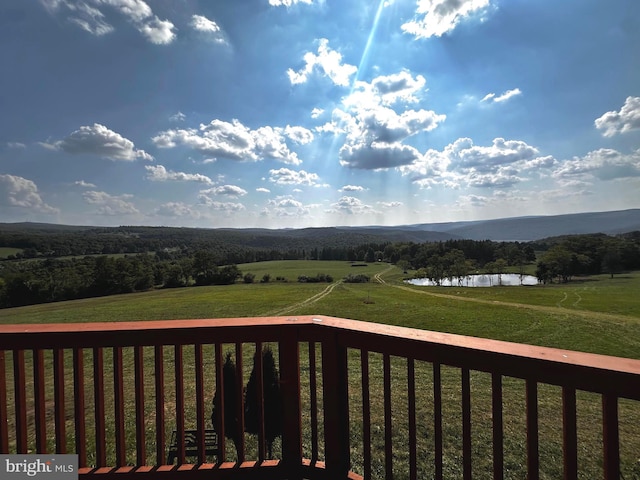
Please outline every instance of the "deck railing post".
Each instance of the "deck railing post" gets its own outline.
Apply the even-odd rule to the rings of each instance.
[[[347,348],[339,344],[339,334],[325,336],[322,342],[322,365],[324,409],[325,453],[326,468],[329,478],[346,478],[350,468],[350,445],[349,441],[350,433],[348,395]]]
[[[5,351],[0,349],[0,453],[5,454],[9,453],[8,417],[7,404],[7,392],[5,356]]]
[[[292,330],[286,333],[279,346],[280,379],[283,402],[283,417],[284,421],[282,439],[283,447],[282,451],[284,468],[287,470],[287,479],[301,479],[302,451],[302,429],[300,387],[300,364],[299,345],[296,331]]]
[[[603,412],[602,416],[603,426],[604,471],[604,476],[605,480],[611,480],[620,478],[620,453],[619,430],[618,405],[618,399],[614,394],[605,393],[602,397],[602,404]]]

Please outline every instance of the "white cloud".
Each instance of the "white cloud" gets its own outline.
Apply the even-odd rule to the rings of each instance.
[[[140,32],[152,43],[162,45],[171,43],[176,37],[175,33],[173,32],[174,26],[169,20],[161,20],[154,16],[153,18],[144,22],[137,27]]]
[[[459,197],[457,202],[458,206],[463,206],[481,207],[485,206],[490,203],[490,198],[485,196],[477,195],[471,194],[473,195],[464,195]]]
[[[96,188],[96,185],[92,183],[84,181],[85,180],[78,180],[80,181],[75,181],[73,185],[78,186],[84,188]]]
[[[146,177],[148,180],[161,182],[166,181],[194,182],[203,183],[210,185],[214,182],[207,176],[200,174],[193,174],[181,172],[176,172],[168,170],[162,165],[152,166],[149,165],[144,167],[148,172]]]
[[[404,204],[403,202],[397,201],[388,202],[378,201],[377,204],[386,209],[393,209],[402,207]]]
[[[367,143],[360,143],[356,145],[345,144],[340,151],[340,164],[349,168],[362,169],[374,169],[372,170],[386,169],[410,164],[418,160],[421,156],[418,150],[411,146],[398,143],[391,144],[379,143],[365,144]]]
[[[110,33],[114,31],[114,27],[106,21],[103,13],[96,8],[89,5],[88,3],[79,1],[74,3],[70,1],[64,1],[62,2],[55,2],[66,6],[72,13],[69,19],[72,23],[74,23],[87,32],[97,36],[101,36]]]
[[[285,128],[284,133],[288,138],[298,144],[307,144],[313,141],[314,137],[313,133],[309,130],[303,127],[299,126],[291,126],[287,125]]]
[[[258,161],[266,158],[280,161],[284,163],[296,165],[302,163],[295,152],[290,150],[285,141],[285,133],[286,129],[267,126],[252,130],[235,119],[231,123],[216,119],[207,124],[201,124],[198,129],[171,129],[160,133],[151,140],[160,148],[173,148],[179,145],[183,145],[194,149],[205,155],[240,161]],[[297,127],[288,127],[291,131],[298,132]]]
[[[242,203],[226,202],[213,201],[210,197],[204,195],[199,197],[200,203],[208,208],[222,213],[228,215],[246,210],[246,207]]]
[[[216,22],[209,19],[204,16],[198,15],[192,15],[192,19],[189,25],[194,29],[199,31],[215,33],[222,31],[219,27]]]
[[[335,203],[331,204],[330,208],[326,213],[335,213],[351,215],[358,215],[370,213],[379,213],[372,206],[365,204],[360,200],[354,197],[348,196],[343,196]]]
[[[26,144],[19,142],[7,142],[6,144],[8,148],[15,149],[24,149],[26,148]]]
[[[313,2],[313,0],[269,0],[269,5],[274,6],[281,6],[290,7],[293,5],[300,3],[311,5]]]
[[[181,122],[185,120],[186,119],[186,115],[179,111],[175,114],[170,116],[169,119],[170,121],[177,122]]]
[[[154,158],[143,150],[135,149],[134,143],[115,132],[102,125],[96,123],[91,126],[82,126],[63,139],[52,144],[42,144],[72,154],[89,154],[98,155],[113,160],[133,161],[139,158],[150,162]]]
[[[247,191],[238,186],[232,185],[219,185],[221,186],[216,186],[209,189],[203,190],[200,191],[200,195],[209,197],[213,195],[221,195],[235,198],[246,195]]]
[[[195,30],[207,34],[214,42],[223,44],[227,43],[225,36],[222,31],[220,27],[215,21],[211,20],[204,16],[198,15],[192,15],[192,19],[189,25]]]
[[[486,95],[482,98],[481,102],[501,103],[515,96],[523,94],[519,88],[508,90],[502,94],[498,96],[494,93],[490,93]]]
[[[195,210],[190,206],[181,202],[168,202],[161,205],[156,209],[154,213],[158,216],[169,217],[182,218],[180,219],[189,218],[196,219],[200,218],[199,212]]]
[[[640,97],[634,97],[628,96],[620,111],[611,111],[607,112],[594,121],[597,129],[604,130],[603,136],[610,137],[620,133],[624,133],[633,130],[640,129]]]
[[[316,174],[307,172],[303,170],[297,171],[285,168],[278,169],[273,169],[269,171],[270,176],[269,180],[274,183],[281,185],[307,185],[312,186],[316,185],[320,177]]]
[[[120,13],[141,33],[151,42],[155,44],[167,44],[172,42],[176,37],[173,23],[168,20],[161,20],[154,14],[148,4],[142,0],[41,0],[46,9],[53,14],[61,13],[68,16],[68,20],[90,33],[97,36],[105,35],[114,31],[114,27],[106,20],[106,16],[102,9],[107,6]]]
[[[359,81],[355,84],[352,93],[343,99],[343,108],[334,109],[331,122],[317,128],[317,132],[326,132],[346,135],[344,143],[340,150],[340,162],[343,166],[362,169],[383,169],[412,163],[421,156],[414,147],[401,143],[408,137],[435,129],[447,117],[425,109],[415,110],[411,109],[396,111],[391,105],[401,100],[409,102],[416,100],[414,93],[423,89],[426,81],[420,74],[414,78],[409,71],[403,71],[397,74],[377,77],[371,83]]]
[[[100,191],[88,191],[83,194],[83,198],[88,204],[95,205],[98,207],[97,213],[101,215],[115,216],[116,215],[127,215],[140,213],[131,201],[132,195],[126,195],[116,196]]]
[[[324,109],[318,108],[313,108],[312,112],[311,113],[311,118],[317,118],[324,113]]]
[[[263,216],[273,216],[282,218],[289,217],[304,217],[310,215],[310,207],[297,200],[290,196],[280,196],[275,199],[268,200],[268,208],[263,211]]]
[[[337,191],[342,192],[359,192],[367,190],[364,187],[355,185],[346,185]]]
[[[312,52],[307,52],[304,56],[305,66],[297,72],[290,68],[287,72],[291,84],[297,84],[306,83],[311,73],[315,70],[320,70],[325,76],[329,77],[334,84],[341,86],[348,86],[350,82],[350,76],[357,72],[357,67],[349,64],[343,63],[342,55],[338,52],[329,48],[327,39],[323,38],[319,40],[318,52],[317,55]]]
[[[256,192],[263,193],[270,193],[272,192],[268,189],[263,187],[258,187],[257,189],[256,187]]]
[[[597,178],[604,181],[618,179],[640,176],[640,148],[630,154],[624,154],[616,150],[603,148],[590,152],[583,157],[575,157],[571,160],[563,161],[554,172],[553,176],[560,179],[568,179],[575,178],[581,180],[593,178]]]
[[[357,128],[349,135],[364,139],[366,143],[392,143],[403,140],[421,131],[430,131],[436,128],[440,122],[445,119],[445,115],[439,115],[429,110],[406,110],[399,114],[387,107],[381,107],[359,112],[356,118]]]
[[[490,0],[418,0],[415,18],[401,26],[402,30],[407,33],[413,35],[417,38],[428,38],[434,36],[439,37],[448,32],[453,30],[462,21],[475,14],[483,12],[490,5]]]
[[[539,156],[539,150],[525,142],[517,140],[506,140],[502,138],[495,138],[490,146],[476,146],[470,138],[460,138],[440,151],[431,149],[424,153],[420,159],[412,164],[403,166],[399,168],[403,175],[410,175],[415,183],[426,188],[440,183],[454,189],[463,184],[479,188],[498,187],[509,187],[524,180],[523,174],[528,171],[538,173],[542,169],[549,169],[558,163],[552,156]]]
[[[132,21],[139,22],[144,20],[152,16],[152,10],[146,2],[142,0],[94,0],[95,3],[109,5],[119,10],[124,15]]]
[[[298,158],[296,153],[291,151],[285,143],[282,129],[266,126],[261,127],[254,131],[253,138],[255,145],[256,154],[261,158],[268,158],[278,160],[284,163],[297,165],[303,162]]]
[[[277,199],[268,201],[269,205],[275,205],[279,207],[286,208],[299,208],[303,207],[303,203],[289,196],[285,197],[278,197]]]
[[[42,213],[49,214],[58,213],[58,209],[50,206],[43,201],[36,185],[33,181],[22,177],[8,174],[0,174],[0,205],[5,206],[22,208],[37,213]]]
[[[470,138],[461,138],[446,148],[450,161],[450,169],[467,171],[473,169],[478,172],[490,172],[495,171],[495,168],[526,160],[532,160],[536,158],[539,152],[536,148],[529,145],[522,141],[514,140],[506,140],[502,138],[495,138],[490,146],[475,146]]]
[[[414,95],[425,87],[426,80],[422,75],[418,75],[414,78],[408,70],[402,70],[401,72],[385,76],[380,76],[373,79],[371,83],[373,90],[381,97],[381,103],[388,105],[400,100],[411,103],[419,101]]]
[[[476,172],[473,172],[468,175],[466,181],[469,186],[479,188],[507,188],[521,182],[524,178],[517,176],[515,171],[507,169],[500,169],[496,172],[485,174],[480,174]]]

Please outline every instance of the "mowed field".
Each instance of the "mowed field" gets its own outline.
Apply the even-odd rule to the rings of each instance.
[[[527,287],[459,288],[455,287],[415,287],[403,283],[404,273],[397,268],[383,263],[354,268],[347,262],[287,261],[238,265],[242,272],[255,274],[256,283],[175,289],[0,310],[0,323],[36,323],[179,319],[318,314],[617,356],[640,359],[640,271],[610,278],[606,276],[582,278],[568,284]],[[524,381],[504,378],[505,453],[505,478],[525,478],[526,472]],[[539,389],[541,478],[562,478],[561,392],[559,388],[541,385]],[[474,478],[491,478],[491,413],[490,375],[472,372],[472,413]],[[579,457],[581,478],[601,478],[601,401],[599,396],[578,391],[578,410]],[[460,370],[443,366],[443,421],[445,436],[445,474],[447,478],[461,478],[461,425]],[[394,422],[393,427],[394,477],[407,477],[406,360],[392,357]],[[431,478],[433,474],[433,408],[431,391],[431,365],[417,362],[416,379],[422,395],[418,398],[420,478]],[[621,454],[624,478],[640,478],[640,405],[636,402],[620,401]],[[382,357],[377,354],[370,354],[372,416],[371,421],[374,479],[383,476],[384,428],[382,389]],[[350,405],[352,414],[353,468],[362,474],[362,422],[357,419],[361,414],[360,351],[349,351]],[[313,277],[319,273],[332,275],[334,283],[297,283],[298,275]],[[370,275],[371,282],[363,284],[344,283],[340,280],[349,273]],[[150,395],[148,402],[149,422],[153,423],[153,399]],[[245,368],[250,369],[251,348],[245,348]],[[135,444],[135,431],[128,427],[128,445]],[[187,405],[185,413],[189,423],[196,407]],[[310,447],[309,431],[304,429],[305,452]],[[71,424],[68,429],[68,444],[73,445],[73,428]],[[264,274],[270,274],[271,283],[258,283]],[[167,419],[171,418],[171,399],[167,398]],[[303,371],[309,370],[303,345]],[[308,379],[303,378],[303,392],[308,392]],[[308,407],[308,393],[304,393],[303,407]],[[153,390],[151,371],[148,376],[149,390]],[[148,438],[148,451],[153,452],[152,438]],[[207,392],[216,388],[208,379]],[[125,361],[132,362],[132,355],[125,353]],[[276,276],[286,278],[287,282],[275,281]],[[107,418],[108,429],[114,419]],[[308,412],[302,420],[308,423]]]
[[[384,263],[373,263],[366,267],[353,267],[346,262],[294,261],[280,261],[238,265],[242,272],[255,274],[255,283],[224,286],[188,287],[38,305],[0,310],[0,323],[56,323],[237,317],[318,314],[496,339],[634,358],[640,357],[640,272],[618,275],[612,279],[605,275],[578,279],[570,283],[528,287],[463,288],[459,287],[417,287],[403,283],[404,274],[397,268]],[[297,283],[299,275],[313,277],[320,273],[331,275],[335,283]],[[356,284],[344,283],[340,280],[348,274],[367,274],[371,279],[370,283]],[[268,284],[258,282],[267,273],[272,278]],[[276,277],[286,278],[287,282],[275,281]]]
[[[6,258],[11,255],[17,255],[15,254],[20,253],[24,250],[20,248],[6,247],[0,247],[0,258]]]

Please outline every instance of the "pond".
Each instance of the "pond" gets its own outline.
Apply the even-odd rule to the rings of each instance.
[[[455,278],[451,280],[447,278],[442,280],[440,286],[451,287],[449,286],[464,287],[479,287],[504,286],[537,285],[538,281],[537,277],[530,275],[508,274],[480,274],[476,275],[470,275],[459,278]],[[415,279],[407,280],[407,283],[418,286],[436,286],[436,283],[426,278]]]

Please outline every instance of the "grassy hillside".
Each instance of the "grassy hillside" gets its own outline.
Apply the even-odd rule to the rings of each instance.
[[[181,288],[55,303],[0,310],[0,323],[37,323],[177,319],[310,314],[321,314],[496,339],[620,356],[640,358],[640,303],[636,292],[640,290],[640,273],[629,274],[610,279],[606,276],[587,278],[570,284],[529,287],[460,288],[416,287],[404,285],[402,271],[381,263],[355,268],[346,262],[282,261],[240,265],[241,271],[255,273],[257,283],[266,273],[271,276],[272,282],[223,286]],[[314,276],[319,273],[330,274],[337,281],[350,273],[366,273],[373,280],[366,284],[338,284],[323,296],[316,297],[327,289],[327,283],[297,283],[298,275]],[[275,277],[285,277],[288,282],[274,282]],[[381,274],[382,284],[375,279],[376,274]]]
[[[0,247],[0,259],[4,259],[11,255],[17,255],[15,254],[20,253],[24,250],[20,248],[6,247]]]
[[[352,267],[346,262],[267,262],[240,266],[243,272],[286,278],[290,281],[175,289],[0,310],[0,323],[27,323],[206,318],[248,316],[322,314],[404,326],[613,355],[640,358],[640,272],[611,279],[604,275],[565,285],[526,287],[494,287],[486,289],[421,287],[405,286],[401,270],[385,264],[372,264],[367,267]],[[504,378],[505,479],[526,477],[524,381]],[[541,384],[539,391],[541,478],[562,478],[562,469],[561,397],[559,388]],[[473,405],[472,409],[474,478],[491,478],[491,377],[486,373],[472,372]],[[442,371],[445,474],[449,478],[461,478],[461,451],[460,370],[445,366]],[[600,478],[601,398],[596,395],[578,392],[581,478]],[[406,360],[394,357],[391,361],[392,376],[393,436],[395,463],[394,476],[407,478]],[[383,473],[384,431],[381,354],[370,354],[371,418],[374,475]],[[640,463],[637,459],[640,437],[636,427],[640,419],[639,402],[620,401],[621,457],[625,478],[640,478]],[[360,368],[360,352],[349,351],[352,458],[355,471],[362,472],[362,442]],[[417,398],[420,478],[432,478],[433,407],[430,387],[426,387]],[[308,408],[309,378],[303,374],[302,392],[305,453],[310,446]],[[127,383],[127,446],[135,445],[133,390]],[[416,362],[416,384],[431,386],[432,374],[430,363]],[[185,414],[191,429],[195,416],[193,382],[187,382]],[[212,346],[206,345],[206,392],[214,392]],[[153,370],[145,374],[146,410],[153,421]],[[334,276],[335,283],[296,283],[298,275],[315,276],[318,272]],[[370,274],[371,284],[346,284],[337,280],[353,272]],[[173,430],[173,396],[166,396],[167,436]],[[132,378],[133,352],[125,348],[125,374]],[[193,347],[185,347],[185,372],[193,368]],[[107,410],[108,438],[113,438],[113,411]],[[111,355],[106,349],[105,378],[111,378]],[[251,346],[244,345],[245,370],[250,369]],[[302,372],[308,371],[306,345],[302,345]],[[247,436],[249,453],[256,447],[252,436]],[[153,438],[148,437],[147,454],[154,451]],[[69,427],[67,443],[73,445],[73,429]],[[144,351],[151,366],[153,350]],[[128,453],[128,462],[136,463],[135,455]],[[66,388],[73,389],[71,374]],[[114,452],[109,449],[108,458],[113,462]],[[68,373],[72,356],[67,352]],[[10,424],[16,416],[10,412]]]

